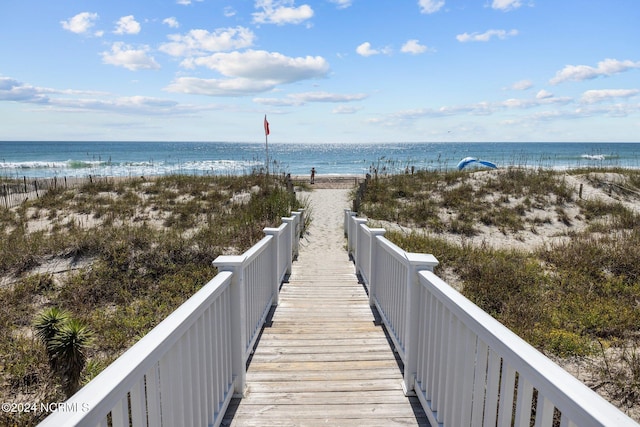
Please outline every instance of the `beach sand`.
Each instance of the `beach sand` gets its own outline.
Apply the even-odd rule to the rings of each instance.
[[[314,184],[310,184],[310,176],[300,175],[293,175],[292,179],[295,185],[307,185],[312,189],[352,189],[365,180],[365,177],[361,175],[315,175]]]

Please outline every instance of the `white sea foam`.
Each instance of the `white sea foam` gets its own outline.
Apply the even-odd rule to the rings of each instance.
[[[601,161],[606,159],[606,156],[602,154],[592,155],[588,154],[585,154],[581,155],[581,159],[582,158],[590,160],[596,160]]]
[[[5,169],[49,169],[62,168],[67,167],[67,162],[35,161],[26,161],[24,162],[0,162],[0,168]]]

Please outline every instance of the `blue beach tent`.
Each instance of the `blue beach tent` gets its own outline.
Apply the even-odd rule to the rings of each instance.
[[[466,157],[459,162],[457,166],[458,170],[461,170],[467,166],[471,164],[478,164],[491,168],[496,169],[497,167],[495,164],[489,161],[484,160],[480,160],[476,158],[472,157]]]

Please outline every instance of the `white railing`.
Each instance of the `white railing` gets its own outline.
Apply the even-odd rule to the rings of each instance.
[[[638,426],[636,422],[520,338],[443,281],[432,272],[438,261],[431,255],[407,253],[383,237],[384,230],[367,228],[366,219],[356,218],[353,212],[346,210],[344,227],[349,249],[359,274],[369,292],[370,304],[377,308],[404,364],[403,386],[405,393],[417,395],[432,425],[449,426],[523,426]]]
[[[304,224],[303,212],[299,211],[289,218],[283,218],[284,225],[273,229],[265,229],[266,236],[243,255],[218,257],[213,263],[220,271],[213,279],[97,376],[42,422],[40,426],[195,426],[219,426],[232,397],[242,395],[246,387],[246,364],[264,322],[273,304],[277,304],[280,280],[291,266],[291,259],[297,255],[297,242]]]

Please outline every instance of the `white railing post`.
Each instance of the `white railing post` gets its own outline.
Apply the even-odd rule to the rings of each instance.
[[[419,319],[420,304],[419,291],[420,284],[418,272],[426,270],[433,272],[433,268],[439,263],[435,257],[430,254],[406,253],[406,257],[408,261],[406,304],[406,327],[404,340],[405,346],[405,357],[403,387],[405,395],[415,395],[414,388],[418,362],[418,348],[419,340],[418,335],[419,327],[418,323]]]
[[[344,210],[343,224],[343,228],[344,236],[348,237],[349,218],[350,218],[352,213],[350,209],[346,208]]]
[[[268,227],[263,229],[264,234],[273,237],[271,246],[267,250],[271,250],[271,260],[273,267],[271,280],[273,288],[273,295],[272,306],[277,306],[279,301],[280,275],[280,244],[281,244],[279,235],[280,233],[280,228],[270,228]]]
[[[347,238],[348,254],[353,256],[355,247],[356,232],[354,220],[356,219],[356,213],[349,211],[346,213],[347,229]]]
[[[359,273],[359,257],[361,256],[359,247],[358,242],[360,236],[363,231],[360,226],[361,224],[365,224],[369,221],[364,218],[353,218],[353,242],[354,240],[353,249],[353,257],[355,262],[356,268],[356,273]],[[368,254],[362,254],[362,256],[368,256]]]
[[[369,304],[371,307],[375,307],[376,288],[377,278],[377,255],[378,251],[379,241],[378,237],[384,236],[386,230],[381,228],[369,229],[371,241],[370,246],[370,260],[369,267],[370,265],[368,289],[369,293]]]
[[[246,364],[244,356],[247,339],[247,331],[246,324],[247,320],[246,307],[246,295],[243,264],[246,258],[244,255],[232,256],[224,256],[219,256],[213,261],[213,265],[218,268],[218,271],[228,271],[232,272],[231,293],[231,339],[232,345],[231,354],[233,375],[236,379],[234,397],[243,397],[246,389]]]
[[[286,274],[291,274],[293,258],[296,256],[297,246],[297,241],[298,239],[297,234],[299,233],[298,228],[298,221],[296,221],[296,215],[291,217],[283,217],[282,221],[287,224],[288,230],[288,245],[286,267]]]
[[[300,209],[300,210],[296,212],[292,212],[291,214],[295,219],[295,225],[293,233],[294,236],[292,242],[292,259],[297,259],[299,252],[299,242],[301,235],[304,230],[304,209]]]

